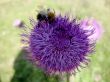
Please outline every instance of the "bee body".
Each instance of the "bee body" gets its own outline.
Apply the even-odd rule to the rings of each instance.
[[[45,21],[50,23],[50,22],[54,21],[55,17],[55,12],[53,12],[49,9],[45,10],[43,10],[38,13],[37,18],[38,21]]]

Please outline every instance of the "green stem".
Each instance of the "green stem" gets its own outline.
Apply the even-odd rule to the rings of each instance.
[[[46,82],[50,82],[49,81],[48,77],[49,78],[44,72],[44,77]]]
[[[67,80],[66,78],[67,82],[70,82],[70,76],[67,72],[66,76]]]

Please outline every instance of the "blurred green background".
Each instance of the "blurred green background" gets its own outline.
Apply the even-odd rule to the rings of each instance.
[[[91,59],[91,61],[87,67],[83,69],[74,76],[71,77],[71,82],[110,82],[110,0],[0,0],[0,82],[58,82],[59,77],[51,77],[47,76],[40,70],[34,67],[24,59],[23,55],[27,53],[21,49],[22,45],[20,42],[20,35],[19,37],[20,30],[17,28],[13,26],[13,21],[17,19],[21,19],[21,20],[25,21],[25,23],[29,25],[29,17],[36,17],[37,12],[36,11],[40,6],[44,6],[48,8],[53,8],[57,12],[65,13],[69,13],[82,19],[86,17],[93,17],[100,21],[102,23],[104,31],[105,31],[102,37],[98,42],[96,46],[96,50],[95,54],[90,57]]]

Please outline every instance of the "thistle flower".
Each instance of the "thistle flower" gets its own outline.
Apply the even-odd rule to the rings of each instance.
[[[24,24],[24,22],[22,20],[18,19],[17,19],[13,22],[13,26],[16,27],[22,28]]]
[[[93,34],[90,36],[89,37],[90,40],[95,41],[99,40],[101,37],[104,31],[102,28],[101,24],[96,20],[92,18],[88,18],[81,21],[81,28],[85,30],[89,30],[87,31],[92,30],[93,30]]]
[[[79,23],[75,20],[77,19],[70,20],[69,17],[64,16],[63,18],[60,14],[59,16],[56,16],[54,21],[52,23],[44,22],[45,21],[41,22],[40,21],[35,23],[34,21],[34,25],[35,24],[31,30],[29,34],[25,34],[21,35],[24,36],[28,38],[28,40],[27,41],[24,37],[23,40],[24,41],[28,43],[28,46],[27,46],[30,53],[31,53],[29,57],[36,66],[38,66],[48,73],[50,74],[65,73],[74,73],[76,70],[77,69],[83,65],[81,64],[88,64],[89,59],[88,58],[89,54],[94,50],[94,42],[90,42],[90,41],[88,38],[90,35],[87,34],[88,31],[81,28],[80,29],[81,25],[79,21]],[[92,35],[92,31],[91,29],[91,33]]]

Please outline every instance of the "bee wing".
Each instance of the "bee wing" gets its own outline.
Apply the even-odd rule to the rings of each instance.
[[[39,5],[38,6],[38,7],[36,11],[39,13],[43,11],[45,11],[47,10],[43,7],[45,6]]]

